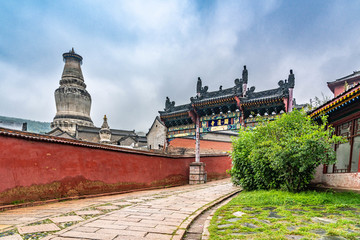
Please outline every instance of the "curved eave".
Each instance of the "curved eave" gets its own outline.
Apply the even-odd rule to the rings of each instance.
[[[321,115],[325,115],[330,113],[336,111],[345,106],[349,103],[359,99],[360,95],[360,89],[359,87],[357,88],[352,91],[345,94],[341,95],[338,97],[327,103],[327,104],[320,107],[309,114],[310,118],[316,119],[320,117]]]
[[[230,96],[215,98],[214,98],[203,100],[197,101],[199,102],[194,102],[194,106],[198,108],[200,107],[215,105],[222,104],[227,102],[231,103],[236,102],[234,94]]]
[[[262,98],[254,100],[251,100],[244,103],[241,103],[241,106],[247,107],[251,106],[267,104],[272,103],[278,102],[282,102],[284,97],[285,96],[277,96],[279,97],[266,98]]]
[[[349,83],[347,84],[352,84],[352,83],[360,80],[360,72],[358,71],[359,72],[354,72],[354,73],[344,77],[331,82],[327,82],[327,84],[329,88],[333,93],[335,88],[335,87],[340,85],[344,85],[345,82]]]
[[[182,116],[186,116],[188,115],[188,111],[190,110],[187,110],[183,112],[167,113],[161,113],[160,111],[160,118],[163,119],[167,119],[174,118]]]

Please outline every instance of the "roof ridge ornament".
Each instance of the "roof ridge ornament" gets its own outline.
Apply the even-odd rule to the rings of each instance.
[[[109,126],[107,122],[107,117],[105,114],[103,118],[103,123],[101,127],[103,129],[109,129]]]
[[[197,97],[200,98],[201,98],[201,96],[207,92],[208,88],[208,86],[206,86],[202,87],[202,81],[200,77],[198,77],[196,93],[197,93]]]
[[[244,67],[242,74],[242,79],[243,83],[247,84],[248,82],[248,71],[245,64]]]
[[[247,93],[248,95],[252,95],[255,91],[255,86],[253,86],[247,89]]]
[[[167,112],[172,111],[175,106],[175,101],[173,101],[171,102],[169,98],[170,97],[166,97],[165,108],[164,110]]]
[[[295,76],[292,69],[290,69],[290,73],[288,79],[289,88],[294,88],[295,82]]]

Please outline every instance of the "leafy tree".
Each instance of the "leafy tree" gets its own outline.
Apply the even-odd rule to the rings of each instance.
[[[321,164],[333,164],[336,160],[336,156],[332,145],[344,141],[343,137],[333,135],[333,128],[327,125],[327,121],[326,117],[322,117],[322,124],[318,125],[309,118],[304,111],[293,110],[293,112],[284,114],[272,121],[260,121],[259,125],[252,129],[248,128],[239,130],[239,137],[233,139],[233,151],[231,155],[233,162],[233,166],[231,172],[233,182],[247,190],[264,189],[282,189],[293,192],[298,192],[306,189],[313,178],[316,168]]]

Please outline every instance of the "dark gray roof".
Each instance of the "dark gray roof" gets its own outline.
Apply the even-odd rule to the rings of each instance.
[[[127,135],[136,136],[136,134],[134,130],[130,131],[131,130],[126,130],[110,129],[112,135],[118,135],[123,136]],[[99,133],[99,132],[101,128],[95,127],[81,126],[77,126],[78,133],[79,132],[84,132],[95,133]]]
[[[258,92],[249,92],[247,96],[246,97],[242,99],[242,103],[252,102],[260,100],[264,100],[277,98],[286,96],[288,95],[288,91],[286,87],[286,89],[284,89],[280,87],[278,88],[269,90]]]
[[[352,79],[356,77],[360,77],[360,71],[355,71],[351,74],[346,76],[335,80],[336,81],[328,82],[328,84],[330,83],[341,82],[347,80]]]
[[[186,112],[190,110],[191,108],[191,104],[183,104],[185,105],[174,106],[170,107],[167,112],[166,110],[164,111],[159,111],[159,113],[163,116],[165,116],[169,114],[173,115],[173,114]]]
[[[175,106],[175,101],[171,102],[167,96],[166,100],[165,107],[164,111],[159,111],[161,117],[172,116],[176,116],[180,113],[184,113],[189,111],[192,109],[192,105],[198,109],[202,108],[206,105],[223,104],[223,103],[232,105],[236,104],[236,101],[240,100],[240,104],[244,103],[257,102],[262,100],[277,99],[287,97],[289,96],[289,88],[294,88],[295,82],[295,76],[291,69],[288,79],[284,80],[279,80],[277,88],[259,92],[255,92],[255,87],[248,88],[246,92],[245,96],[243,96],[243,84],[247,81],[247,70],[246,73],[246,81],[242,79],[235,79],[233,87],[224,89],[223,90],[221,85],[219,89],[220,90],[208,92],[208,86],[202,86],[202,80],[198,77],[197,88],[197,95],[190,98],[190,104]]]
[[[232,88],[223,89],[215,91],[202,93],[200,97],[197,97],[191,98],[191,101],[195,103],[205,102],[209,100],[214,100],[228,97],[232,97],[236,95],[237,95],[237,91],[236,87],[232,87]]]

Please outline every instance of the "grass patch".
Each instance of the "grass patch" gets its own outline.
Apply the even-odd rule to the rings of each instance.
[[[226,205],[217,210],[212,220],[209,229],[211,239],[296,239],[318,239],[325,235],[340,236],[350,239],[358,239],[360,236],[360,195],[355,193],[347,192],[338,193],[329,191],[327,192],[319,192],[311,191],[299,193],[294,193],[272,190],[270,191],[260,191],[242,192]]]
[[[74,225],[78,223],[80,223],[80,221],[76,221],[74,222],[68,222],[58,223],[57,225],[61,230]]]
[[[14,229],[13,229],[3,232],[0,233],[0,237],[4,237],[13,235],[17,233],[19,233]]]
[[[56,233],[54,232],[41,232],[37,233],[32,233],[26,234],[22,236],[24,240],[38,240],[43,238],[51,234]]]
[[[46,219],[39,221],[28,224],[26,225],[28,226],[32,226],[44,224],[54,223],[49,219]]]

